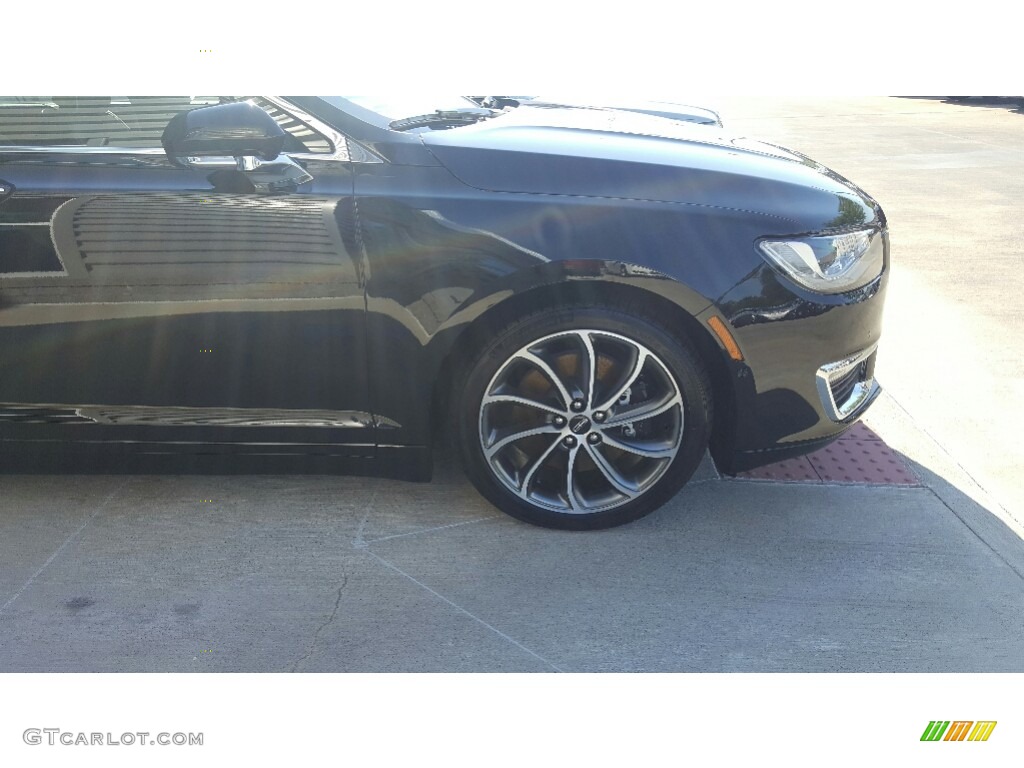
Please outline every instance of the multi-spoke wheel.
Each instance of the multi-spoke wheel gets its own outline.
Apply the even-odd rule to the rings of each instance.
[[[548,315],[536,315],[510,325],[477,359],[468,377],[460,411],[461,449],[472,480],[486,496],[512,515],[536,524],[566,528],[601,528],[624,523],[648,513],[669,498],[690,477],[706,446],[709,423],[709,386],[698,358],[688,346],[647,320],[610,310],[579,309],[556,321]]]

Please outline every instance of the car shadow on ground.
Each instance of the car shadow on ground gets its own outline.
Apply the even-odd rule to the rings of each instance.
[[[1012,113],[1024,115],[1024,97],[1020,96],[953,96],[939,97],[917,96],[903,96],[898,98],[933,101],[960,106],[966,106],[990,109],[1001,109]]]
[[[745,472],[731,479],[738,481],[772,482],[784,485],[818,484],[836,488],[840,494],[843,487],[917,488],[927,491],[975,535],[988,546],[1024,579],[1024,533],[1011,514],[979,486],[961,467],[959,481],[955,483],[942,473],[889,446],[883,438],[863,422],[858,422],[838,440],[826,447],[810,454]]]

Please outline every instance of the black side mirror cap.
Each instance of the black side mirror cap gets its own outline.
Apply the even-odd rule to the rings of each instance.
[[[162,145],[169,158],[181,165],[177,158],[225,156],[241,157],[254,156],[264,160],[274,160],[282,152],[287,134],[267,112],[250,102],[236,102],[200,108],[180,113],[170,120],[162,135]]]

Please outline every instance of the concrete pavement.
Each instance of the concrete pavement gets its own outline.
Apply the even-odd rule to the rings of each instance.
[[[705,478],[692,484],[658,514],[627,527],[597,534],[558,533],[526,526],[496,513],[451,469],[429,486],[347,477],[75,476],[60,479],[3,476],[4,499],[18,499],[0,518],[4,606],[0,611],[0,670],[22,671],[1023,671],[1024,622],[1021,546],[1016,537],[971,529],[993,516],[957,488],[796,485]]]

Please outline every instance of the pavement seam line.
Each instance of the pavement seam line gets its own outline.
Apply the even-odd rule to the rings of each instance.
[[[421,529],[405,533],[392,535],[369,540],[365,540],[359,537],[353,542],[353,546],[357,548],[365,548],[374,543],[380,542],[397,538],[412,536],[433,532],[471,524],[491,519],[499,519],[500,515],[489,515],[469,520],[434,527],[425,529]]]
[[[109,503],[117,493],[129,483],[125,480],[110,493],[93,511],[86,519],[50,556],[44,563],[24,584],[0,609],[0,615],[20,597],[35,580],[57,557],[89,524]]]
[[[369,502],[363,515],[352,543],[354,549],[365,551],[379,562],[412,582],[507,641],[537,659],[557,672],[564,672],[562,669],[498,629],[412,576],[368,548],[372,542],[425,533],[483,521],[489,519],[498,519],[501,515],[491,515],[471,520],[372,540],[368,542],[363,538],[363,533],[370,514],[375,507],[377,495],[376,490]]]
[[[314,634],[309,646],[305,653],[293,663],[288,672],[294,673],[298,671],[298,667],[311,656],[315,648],[320,635],[336,618],[339,611],[343,591],[347,585],[349,576],[345,575],[341,584],[337,589],[337,597],[332,612],[327,620],[318,627]]]
[[[946,132],[919,126],[912,126],[916,129],[925,132],[932,133],[956,139],[961,141],[979,144],[986,146],[993,147],[1007,153],[1014,153],[1014,149],[1005,147],[978,139],[974,139],[967,137],[959,136]],[[958,154],[954,152],[949,154]]]
[[[360,549],[366,548],[367,545],[363,537],[364,530],[369,518],[370,513],[374,510],[378,494],[376,489],[374,489],[362,515],[356,534],[352,542],[353,548]]]
[[[547,665],[556,672],[564,672],[562,669],[487,622],[480,618],[409,574],[371,550],[367,549],[365,551],[376,559],[382,564],[408,579],[412,582],[491,631],[503,639]]]
[[[979,533],[949,504],[931,487],[925,486],[930,493],[948,510],[981,542],[1021,579],[1024,580],[1024,573],[1022,573],[1000,552]]]
[[[977,488],[1008,518],[1021,524],[1013,514],[983,485],[974,476],[960,461],[950,453],[942,443],[906,409],[894,395],[888,394],[891,400],[906,416],[914,426],[923,434],[964,473]],[[926,482],[924,478],[919,478],[923,486],[933,490]]]
[[[949,114],[944,109],[935,109],[933,110],[913,111],[875,112],[853,113],[803,114],[766,116],[762,117],[756,116],[741,117],[728,120],[730,124],[741,123],[745,121],[768,121],[780,119],[793,120],[804,120],[816,118],[847,117],[859,118],[866,117],[885,117],[891,115],[936,115]]]

